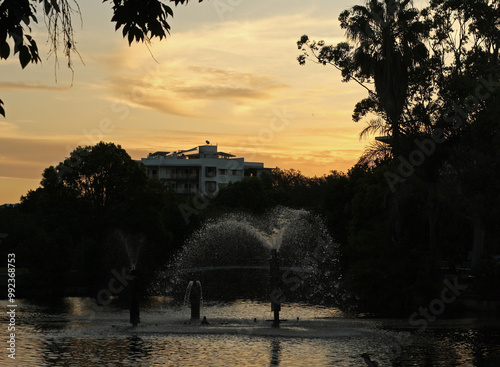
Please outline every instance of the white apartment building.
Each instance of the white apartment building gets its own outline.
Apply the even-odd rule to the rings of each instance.
[[[159,179],[179,194],[197,194],[214,195],[229,183],[240,181],[246,176],[259,176],[270,169],[264,168],[264,163],[254,162],[244,162],[244,158],[237,158],[231,154],[218,151],[218,145],[200,145],[191,149],[171,152],[161,151],[149,154],[147,158],[142,158],[141,163],[145,165],[147,174],[150,178]]]

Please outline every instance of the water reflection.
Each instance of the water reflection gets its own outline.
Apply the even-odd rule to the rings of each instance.
[[[141,337],[135,335],[128,338],[129,345],[128,360],[138,363],[145,360],[148,360],[152,349]]]
[[[280,364],[280,352],[281,350],[280,343],[279,339],[272,339],[271,342],[271,357],[270,366],[279,366]]]
[[[383,366],[472,366],[479,367],[500,366],[500,326],[498,320],[482,323],[477,320],[444,320],[435,323],[423,332],[409,329],[407,320],[355,320],[343,318],[338,311],[317,307],[295,305],[284,307],[288,320],[279,330],[271,328],[265,320],[269,315],[269,305],[256,302],[242,301],[229,305],[209,305],[203,311],[211,322],[209,327],[183,323],[189,316],[189,311],[162,305],[143,310],[144,322],[134,329],[128,323],[128,312],[115,307],[101,308],[93,315],[93,306],[90,299],[67,298],[48,302],[20,301],[16,329],[16,366],[73,366],[77,367],[110,365],[133,366],[158,366],[171,365],[194,366],[207,365],[264,366],[363,366],[362,353],[368,353]],[[2,315],[1,324],[7,323],[6,316]],[[300,321],[294,321],[300,315]],[[0,325],[5,330],[7,325]]]

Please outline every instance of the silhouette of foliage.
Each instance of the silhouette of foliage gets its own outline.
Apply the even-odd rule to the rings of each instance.
[[[120,272],[131,267],[124,241],[138,250],[138,266],[141,270],[141,278],[147,285],[157,268],[162,266],[168,255],[173,253],[185,227],[176,205],[178,201],[168,190],[148,179],[142,166],[133,160],[120,146],[101,142],[94,146],[78,147],[71,152],[70,156],[56,166],[45,168],[40,188],[30,191],[21,198],[21,204],[15,208],[18,217],[24,218],[7,230],[19,239],[16,252],[40,284],[42,289],[49,287],[55,292],[61,292],[66,286],[83,287],[89,296],[107,285],[113,269]],[[0,229],[8,223],[0,214]]]
[[[341,71],[343,81],[356,81],[368,91],[368,97],[356,104],[353,115],[354,122],[370,116],[369,125],[362,131],[361,137],[378,132],[388,137],[379,142],[370,143],[357,165],[349,172],[347,184],[338,187],[346,196],[342,199],[328,190],[324,208],[325,213],[338,222],[340,210],[335,203],[344,203],[347,227],[341,236],[344,269],[352,290],[368,310],[403,309],[420,297],[432,297],[440,278],[437,260],[452,264],[451,268],[469,266],[480,276],[482,264],[492,265],[491,256],[500,253],[498,242],[499,201],[498,152],[500,141],[498,137],[498,101],[500,60],[499,56],[500,34],[498,21],[500,9],[497,1],[434,0],[421,10],[413,9],[411,1],[383,0],[369,0],[342,13],[339,19],[349,41],[327,46],[324,41],[312,41],[304,34],[297,43],[302,52],[297,61],[302,65],[309,61],[324,65],[331,65]],[[387,190],[387,174],[397,175],[400,179],[392,192]],[[473,287],[489,288],[499,279],[491,279],[490,285],[475,283]],[[497,269],[490,269],[488,274],[499,274]],[[331,194],[335,202],[328,199]]]
[[[241,209],[245,209],[255,213],[262,213],[271,206],[271,203],[269,195],[266,191],[264,185],[260,179],[256,177],[245,177],[242,181],[231,183],[218,194],[214,201],[214,205],[218,205],[230,208]]]
[[[129,45],[134,41],[148,42],[153,38],[157,37],[161,40],[169,33],[170,27],[166,19],[173,16],[173,12],[172,8],[158,0],[103,0],[113,2],[113,16],[111,20],[116,23],[115,30],[122,28],[123,37],[128,39]],[[174,5],[188,3],[188,0],[169,0],[176,3]]]

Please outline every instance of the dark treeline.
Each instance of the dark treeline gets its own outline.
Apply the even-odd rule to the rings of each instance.
[[[152,281],[155,270],[162,270],[173,254],[180,249],[185,238],[206,219],[233,211],[244,211],[258,215],[278,205],[307,209],[322,215],[336,241],[340,244],[341,264],[345,287],[362,310],[373,312],[407,312],[414,304],[439,292],[442,278],[431,259],[429,243],[435,242],[436,258],[458,265],[466,261],[474,250],[476,226],[466,214],[471,202],[460,194],[449,192],[447,174],[439,182],[436,199],[439,210],[435,225],[434,242],[429,239],[429,203],[425,195],[426,184],[418,172],[407,182],[401,195],[401,219],[404,223],[405,243],[399,246],[392,236],[393,216],[393,194],[384,176],[390,169],[390,162],[379,162],[373,166],[357,165],[346,174],[335,172],[322,177],[307,178],[297,171],[276,169],[261,178],[249,177],[224,189],[198,214],[190,216],[189,224],[183,219],[179,204],[190,205],[193,199],[178,197],[159,182],[147,179],[144,170],[117,145],[101,143],[93,147],[79,148],[62,164],[45,170],[41,187],[23,197],[20,205],[0,209],[0,231],[10,235],[3,241],[2,254],[15,253],[18,267],[27,268],[30,273],[31,291],[39,289],[50,290],[51,294],[83,294],[95,297],[100,289],[106,288],[115,271],[121,273],[131,268],[123,238],[139,247],[138,265],[145,283]],[[476,289],[485,297],[494,297],[494,290],[499,284],[498,268],[489,262],[489,256],[499,252],[497,227],[493,225],[484,235],[483,250],[474,275],[477,279]],[[82,164],[88,171],[69,165],[76,152],[82,157]],[[492,222],[500,220],[499,214],[489,217]]]
[[[182,245],[185,238],[207,218],[235,210],[259,214],[277,205],[309,209],[323,215],[333,236],[339,244],[344,285],[362,310],[373,312],[401,312],[405,315],[441,295],[443,277],[461,273],[468,286],[468,296],[483,300],[499,300],[500,270],[497,259],[500,252],[500,39],[498,2],[433,0],[427,9],[411,9],[411,1],[371,1],[343,12],[338,18],[350,41],[331,46],[302,37],[297,45],[304,52],[299,58],[300,64],[309,60],[341,70],[344,81],[354,81],[367,88],[368,96],[354,107],[353,120],[372,118],[360,135],[379,134],[384,137],[370,144],[358,163],[346,173],[333,172],[322,177],[307,178],[297,171],[276,169],[260,178],[246,178],[221,190],[216,198],[194,208],[193,199],[176,196],[159,182],[148,179],[143,168],[117,145],[100,143],[92,147],[78,147],[63,163],[45,170],[40,187],[22,197],[20,205],[0,209],[0,232],[10,234],[2,243],[2,256],[15,251],[17,266],[29,269],[34,285],[62,291],[79,285],[91,294],[107,286],[113,271],[131,267],[123,242],[139,247],[138,266],[145,282],[152,279],[154,271],[160,269]],[[191,208],[188,222],[180,207]]]

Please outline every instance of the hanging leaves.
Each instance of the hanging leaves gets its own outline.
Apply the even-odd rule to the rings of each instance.
[[[30,62],[36,63],[41,60],[38,53],[38,48],[35,41],[26,33],[31,31],[30,25],[31,21],[38,22],[35,14],[36,10],[35,8],[36,2],[28,0],[5,0],[0,5],[0,59],[7,59],[11,54],[11,47],[8,43],[13,41],[14,46],[12,55],[18,54],[19,60],[23,69]]]
[[[115,31],[123,27],[122,31],[123,37],[125,37],[130,45],[133,41],[140,42],[150,42],[152,38],[158,38],[161,40],[167,36],[170,32],[170,26],[167,20],[168,17],[173,17],[173,11],[171,7],[158,0],[113,0],[113,16],[111,20],[115,23]],[[171,0],[175,5],[188,3],[188,0]]]
[[[1,41],[3,42],[0,42],[0,59],[6,59],[9,57],[10,53],[10,48],[9,44],[5,41]]]

